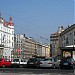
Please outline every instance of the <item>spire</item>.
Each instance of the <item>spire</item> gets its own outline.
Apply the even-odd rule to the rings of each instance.
[[[14,26],[14,23],[12,21],[12,17],[10,15],[10,17],[9,20],[10,18],[9,22],[10,26]]]
[[[0,23],[3,23],[3,20],[1,16],[1,12],[0,14]]]
[[[12,21],[12,17],[10,15],[10,21]]]
[[[0,14],[0,19],[1,17],[1,12]]]

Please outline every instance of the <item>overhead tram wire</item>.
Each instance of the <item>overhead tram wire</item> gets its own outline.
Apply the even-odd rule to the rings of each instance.
[[[35,33],[30,32],[30,33],[34,34],[40,38],[42,36],[40,36]],[[21,25],[23,22],[22,18],[21,20],[20,18],[16,19],[21,21],[22,20],[22,21]],[[21,28],[23,29],[26,27],[22,26],[18,29],[22,29]],[[30,23],[28,20],[28,23],[32,24],[34,23]],[[4,13],[8,15],[8,13],[5,13],[4,11]],[[18,17],[13,17],[15,19]],[[29,32],[29,30],[27,31]],[[25,21],[25,20],[24,19],[24,21]],[[25,29],[25,30],[26,30],[27,29]]]
[[[21,26],[16,28],[19,30],[22,28],[22,29],[27,30],[23,28],[25,27],[23,27]],[[2,10],[3,13],[8,15],[9,17],[9,14],[3,11]],[[13,18],[16,20],[14,17]],[[19,20],[18,18],[17,20]],[[29,31],[28,30],[28,32],[29,32]],[[30,33],[31,33],[31,32],[30,31]]]
[[[18,21],[19,19],[22,23],[26,21],[28,23],[30,24],[28,25],[33,25],[38,27],[36,28],[38,28],[41,29],[39,28],[44,29],[44,31],[47,31],[49,29],[44,28],[41,26],[36,26],[38,25],[30,22],[17,17],[13,17],[16,18],[18,18]],[[47,34],[46,34],[44,35],[49,35]]]
[[[43,31],[47,30],[45,31],[49,30],[47,28],[40,25],[39,26],[36,24],[26,20],[24,20],[19,17],[14,16],[13,18],[15,18],[21,21],[22,22],[26,22],[30,24],[31,25],[37,26],[37,28],[40,28],[45,30]],[[9,13],[3,12],[7,14]],[[47,35],[49,34],[44,34]]]
[[[41,36],[40,36],[37,34],[29,31],[30,30],[25,29],[25,27],[24,26],[21,26],[17,28],[19,29],[23,28],[21,29],[26,30],[28,31],[27,33],[35,34],[35,37],[37,40],[36,36],[40,38],[38,39],[39,41],[41,37],[42,40]],[[22,21],[21,25],[23,23]],[[34,38],[34,37],[33,36],[33,38]],[[44,39],[45,41],[45,38]]]
[[[23,24],[23,21],[23,20],[19,18],[14,16],[13,18],[16,20],[22,21],[21,22],[19,22],[24,25],[26,23]],[[23,28],[26,28],[25,27],[21,25],[20,24],[20,28],[18,27],[20,30],[21,28],[25,30],[28,30]],[[5,12],[3,13],[7,14],[9,17],[9,14]],[[37,33],[36,35],[38,36]],[[30,33],[32,33],[31,31]],[[24,19],[24,21],[25,21],[25,20]],[[29,33],[29,30],[28,31]],[[40,36],[39,35],[39,37],[40,37]]]
[[[36,36],[37,36],[42,39],[41,36],[37,35],[35,32],[34,34],[36,34]],[[47,38],[44,38],[44,39],[49,41]],[[26,27],[22,26],[23,27],[23,29]],[[21,21],[21,19],[17,19]],[[30,32],[31,33],[33,34],[32,32]],[[14,18],[15,20],[16,18]],[[29,33],[29,30],[28,30]],[[22,22],[22,23],[24,23]],[[23,21],[23,20],[22,20]],[[26,30],[26,29],[25,30]]]

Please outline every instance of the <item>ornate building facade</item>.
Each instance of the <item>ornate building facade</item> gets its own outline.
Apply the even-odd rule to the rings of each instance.
[[[3,57],[11,60],[11,52],[14,48],[14,23],[12,22],[12,18],[11,16],[8,22],[7,23],[4,19],[4,18],[1,17],[1,14],[0,17],[0,57],[2,58]]]

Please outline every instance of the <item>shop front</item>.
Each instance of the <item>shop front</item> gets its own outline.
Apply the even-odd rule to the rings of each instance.
[[[67,47],[60,47],[61,51],[61,58],[70,56],[71,57],[74,59],[75,59],[75,47],[74,46],[70,47],[71,46]]]
[[[0,58],[3,58],[3,55],[4,45],[0,45]]]

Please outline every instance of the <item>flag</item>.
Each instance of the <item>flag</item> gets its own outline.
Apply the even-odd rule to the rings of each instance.
[[[20,52],[20,48],[18,48],[17,50],[18,54]]]

